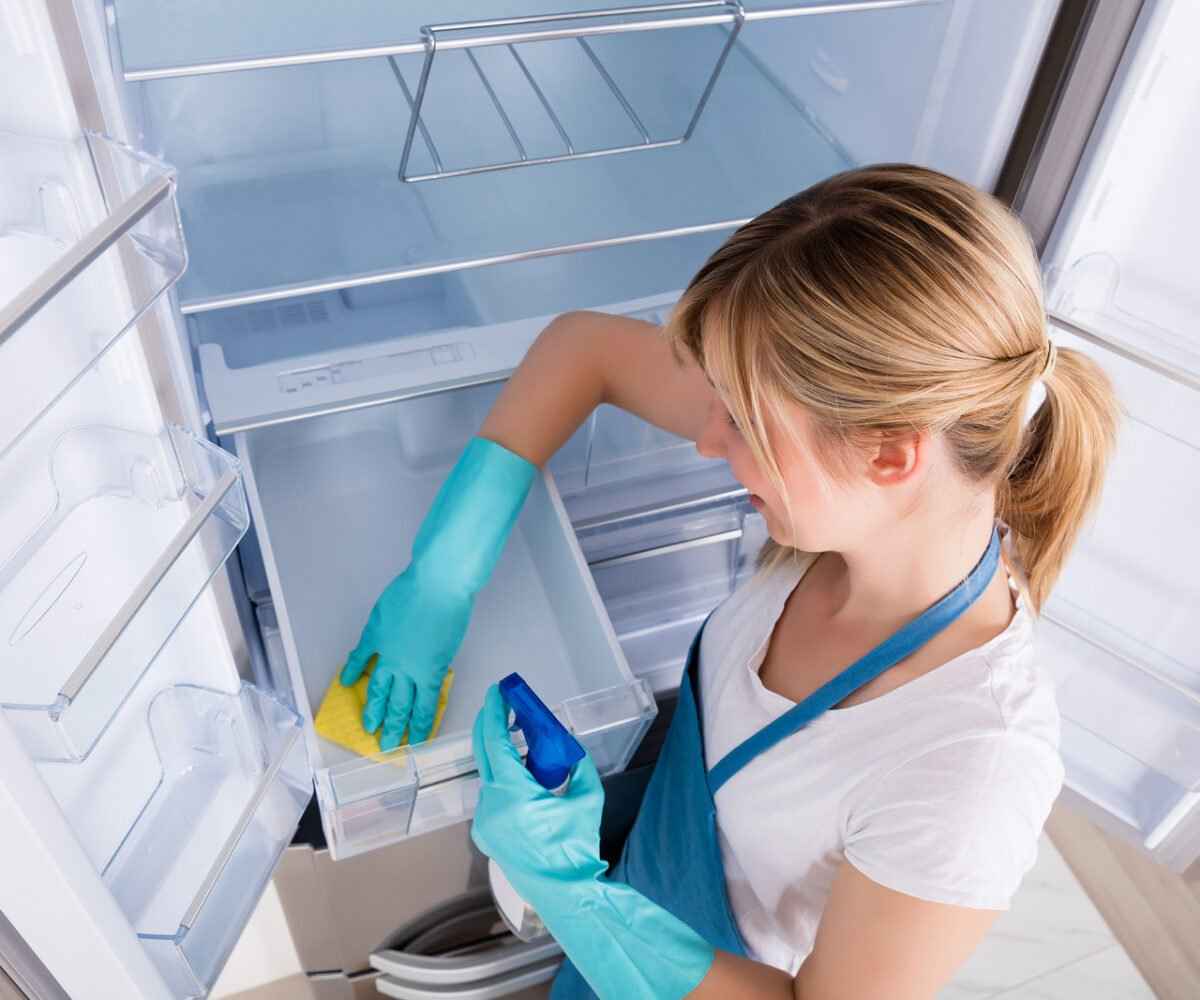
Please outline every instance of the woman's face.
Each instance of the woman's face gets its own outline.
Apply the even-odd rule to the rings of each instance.
[[[703,429],[696,443],[700,455],[726,459],[735,478],[751,493],[751,503],[763,514],[769,534],[777,543],[810,552],[837,551],[849,548],[879,516],[873,490],[853,474],[834,476],[820,463],[811,416],[800,406],[786,405],[781,419],[767,416],[767,438],[783,474],[786,499],[758,462],[748,439],[736,424],[718,387]]]

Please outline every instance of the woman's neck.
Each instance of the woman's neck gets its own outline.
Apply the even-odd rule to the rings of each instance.
[[[987,546],[994,527],[994,506],[989,497],[985,502],[972,504],[970,512],[951,519],[938,511],[914,515],[889,525],[887,529],[868,539],[856,550],[837,553],[840,565],[828,567],[832,575],[828,593],[830,618],[847,622],[887,619],[906,620],[921,613],[960,583],[976,565]]]

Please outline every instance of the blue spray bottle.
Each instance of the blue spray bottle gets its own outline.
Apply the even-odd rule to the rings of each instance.
[[[524,735],[527,746],[526,766],[538,783],[554,794],[562,794],[569,784],[572,767],[587,754],[583,747],[517,673],[512,673],[499,682],[500,691],[515,717],[515,723]],[[497,864],[489,859],[489,879],[496,907],[510,930],[520,939],[527,941],[547,933],[545,926],[534,910],[520,897]]]

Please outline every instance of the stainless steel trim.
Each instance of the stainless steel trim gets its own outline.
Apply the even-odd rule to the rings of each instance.
[[[260,70],[347,60],[421,54],[427,51],[427,44],[422,40],[394,44],[297,53],[285,55],[222,60],[127,71],[123,74],[126,81],[135,82],[168,78]],[[904,8],[940,4],[945,0],[844,0],[839,2],[798,5],[745,12],[745,22],[769,21],[803,16]],[[736,16],[733,12],[619,26],[621,32],[634,32],[697,25],[734,23]],[[490,40],[489,44],[515,44],[520,40],[511,34]],[[480,45],[479,41],[472,40],[465,45]]]
[[[629,152],[665,148],[680,145],[686,140],[682,137],[673,139],[593,150],[559,154],[518,161],[503,162],[417,175],[410,175],[405,178],[405,182],[412,183],[494,172],[506,170],[519,166],[531,166],[566,161],[587,159]]]
[[[470,48],[464,51],[474,68],[499,116],[504,124],[517,151],[521,161],[528,161],[528,155],[522,142],[489,79],[486,75],[475,54]]]
[[[302,728],[298,722],[293,727],[281,752],[264,774],[259,782],[253,797],[247,804],[196,894],[181,919],[180,930],[186,930],[191,928],[235,851],[241,839],[253,818],[254,814],[266,795],[301,734]]]
[[[585,38],[577,36],[576,41],[581,46],[591,62],[638,131],[642,136],[644,145],[649,145],[652,141],[647,129],[626,97]]]
[[[1045,249],[1121,61],[1143,4],[1141,0],[1081,0],[1074,4],[1064,4],[1055,26],[998,185],[998,193],[1010,199],[1025,223],[1039,252]],[[1082,13],[1072,8],[1084,6]]]
[[[1052,312],[1048,317],[1049,323],[1093,344],[1179,384],[1196,391],[1200,391],[1200,376],[1181,367],[1160,359],[1151,354],[1112,338],[1095,332]]]
[[[617,556],[605,558],[589,562],[589,567],[593,570],[621,565],[646,559],[739,539],[743,536],[743,529],[737,528],[689,540],[656,546]]]
[[[508,49],[520,68],[529,84],[536,94],[559,134],[569,155],[575,153],[573,143],[542,89],[515,47],[509,44]]]
[[[109,216],[85,235],[49,268],[0,310],[0,347],[6,342],[59,292],[159,204],[169,197],[174,187],[174,179],[169,176],[158,176],[127,199]]]
[[[298,296],[372,285],[401,279],[423,277],[473,268],[645,242],[733,229],[745,224],[750,218],[741,218],[580,242],[441,263],[384,271],[348,278],[295,284],[262,291],[200,299],[180,305],[184,314],[200,313],[213,310],[285,299]]]
[[[523,166],[545,164],[678,145],[689,139],[699,120],[744,21],[742,0],[684,0],[684,2],[553,14],[425,26],[421,30],[425,40],[425,55],[416,100],[410,102],[411,112],[398,171],[399,179],[407,184],[493,172]],[[634,107],[584,36],[603,34],[624,34],[645,29],[653,22],[546,29],[498,35],[470,36],[471,30],[601,19],[622,15],[672,12],[689,13],[707,9],[721,10],[721,17],[732,12],[735,25],[720,53],[682,136],[655,142]],[[416,120],[420,121],[432,65],[439,50],[464,49],[509,133],[520,159],[412,175],[408,173]],[[575,38],[640,135],[642,144],[600,148],[583,152],[575,151],[544,94],[517,53],[515,45],[520,43]],[[509,117],[472,50],[501,43],[513,53],[543,106],[549,111],[567,148],[566,153],[530,159]],[[693,27],[707,22],[707,18],[690,17],[661,27]],[[467,33],[468,37],[445,37]]]
[[[163,577],[198,533],[208,518],[238,480],[238,473],[232,468],[226,470],[204,501],[192,512],[160,556],[142,578],[105,629],[95,641],[84,658],[64,683],[59,694],[59,700],[68,703],[76,698],[85,684],[140,610]]]
[[[430,154],[437,172],[441,173],[443,169],[441,158],[428,130],[421,117],[415,114],[415,102],[394,56],[389,56],[388,60],[394,75],[420,131],[423,140]]]
[[[426,985],[409,983],[393,977],[382,975],[375,980],[375,988],[381,994],[403,1000],[494,1000],[503,1000],[552,980],[560,967],[562,959],[558,956],[496,980],[465,984],[458,988],[452,987],[431,992]]]
[[[493,949],[452,956],[414,954],[405,950],[385,949],[371,953],[371,966],[387,975],[395,976],[415,985],[436,986],[471,984],[518,970],[545,960],[563,955],[562,949],[553,939],[517,943]]]

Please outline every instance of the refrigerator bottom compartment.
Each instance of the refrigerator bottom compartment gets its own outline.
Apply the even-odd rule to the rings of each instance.
[[[276,699],[247,684],[234,694],[190,685],[175,685],[161,690],[151,702],[147,719],[161,770],[158,785],[101,876],[176,997],[203,996],[216,980],[311,795],[311,778],[299,718]]]
[[[550,477],[537,478],[493,577],[476,600],[469,629],[454,663],[456,678],[438,737],[419,746],[363,759],[310,733],[326,837],[338,859],[471,816],[477,792],[469,733],[488,685],[518,670],[591,749],[602,771],[623,767],[655,710],[653,699],[630,674]],[[413,538],[436,492],[483,415],[494,390],[483,386],[238,434],[237,438],[297,706],[310,719],[356,641],[378,594],[407,563]]]

